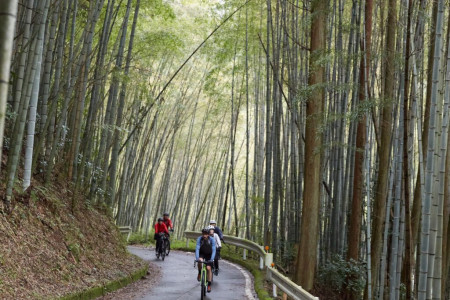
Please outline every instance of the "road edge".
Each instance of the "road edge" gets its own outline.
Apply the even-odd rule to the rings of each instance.
[[[137,281],[146,275],[149,267],[146,262],[145,266],[139,269],[133,273],[127,275],[121,278],[111,281],[99,286],[95,286],[82,291],[76,292],[56,299],[63,300],[88,300],[97,298],[111,292],[115,291],[124,287],[132,283]]]
[[[256,291],[254,288],[254,279],[249,274],[249,272],[251,272],[237,264],[227,260],[223,260],[224,263],[232,266],[237,269],[242,273],[244,277],[246,282],[245,287],[245,294],[248,299],[249,300],[256,300],[259,298],[255,298],[255,295]],[[253,289],[249,288],[253,286]],[[254,292],[251,291],[253,290]]]

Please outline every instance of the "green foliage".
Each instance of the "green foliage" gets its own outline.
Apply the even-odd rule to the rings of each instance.
[[[162,54],[166,52],[176,52],[180,53],[180,49],[184,46],[182,39],[174,33],[170,31],[162,29],[158,31],[153,32],[149,32],[142,38],[142,42],[143,42],[152,50],[148,54],[155,57]]]
[[[139,244],[143,244],[147,242],[145,235],[145,233],[141,232],[136,232],[131,234],[129,239],[128,240],[128,244],[130,245]],[[149,237],[154,235],[149,233]]]
[[[149,16],[153,18],[158,17],[163,19],[164,20],[168,20],[175,19],[175,13],[171,5],[165,1],[161,0],[145,0],[147,1],[143,1],[142,6],[148,8],[147,12]]]
[[[336,255],[327,263],[319,268],[318,277],[318,284],[334,292],[339,293],[345,290],[351,291],[353,293],[362,294],[366,280],[366,268],[359,262],[353,260],[349,261],[345,260],[342,256]]]
[[[253,202],[254,203],[256,204],[260,203],[264,203],[264,199],[263,197],[259,197],[255,195],[256,196],[252,196],[251,198]]]

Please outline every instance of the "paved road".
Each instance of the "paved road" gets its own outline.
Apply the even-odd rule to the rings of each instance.
[[[157,260],[154,251],[136,247],[128,247],[130,252],[146,260],[149,260],[160,266],[162,270],[162,278],[157,286],[151,289],[149,293],[142,297],[135,299],[146,300],[153,300],[157,299],[170,300],[178,299],[183,300],[200,299],[200,286],[196,279],[197,269],[194,269],[194,254],[177,251],[172,251],[165,261]],[[221,260],[220,263],[220,271],[219,275],[215,277],[212,286],[212,292],[207,294],[206,299],[223,300],[253,300],[258,299],[254,291],[252,278],[248,271],[234,264]]]

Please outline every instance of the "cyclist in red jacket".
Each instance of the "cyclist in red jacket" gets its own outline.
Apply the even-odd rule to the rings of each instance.
[[[168,233],[167,227],[164,223],[162,218],[158,218],[158,222],[155,225],[155,234],[154,238],[156,241],[156,253],[159,253],[159,249],[160,245],[161,237],[160,233],[164,233],[167,235],[169,235],[169,231]]]
[[[169,217],[169,213],[165,212],[163,215],[163,219],[165,226],[166,224],[167,229],[173,231],[173,224],[170,218]]]

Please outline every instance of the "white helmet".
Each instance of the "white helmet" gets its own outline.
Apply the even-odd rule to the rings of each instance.
[[[210,224],[216,224],[218,223],[214,220],[210,220]]]
[[[206,228],[210,229],[208,230],[215,229],[215,227],[211,225]]]

